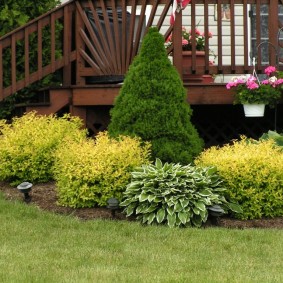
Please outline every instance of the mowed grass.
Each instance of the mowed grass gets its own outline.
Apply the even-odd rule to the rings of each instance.
[[[165,227],[154,226],[146,227],[134,222],[97,220],[84,222],[71,217],[55,215],[21,203],[5,201],[0,194],[0,222],[1,226],[0,241],[0,282],[129,282],[245,282],[283,282],[283,230],[265,230],[255,229],[239,230],[219,228],[195,229],[172,229]]]

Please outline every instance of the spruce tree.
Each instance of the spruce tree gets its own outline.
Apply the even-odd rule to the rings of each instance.
[[[185,164],[192,162],[195,156],[199,154],[203,147],[203,141],[199,136],[197,131],[190,121],[192,110],[186,100],[186,91],[177,71],[168,58],[164,44],[164,39],[156,27],[151,27],[143,40],[139,54],[135,57],[126,75],[123,85],[112,109],[110,113],[111,119],[108,129],[110,135],[115,137],[119,135],[139,136],[145,141],[150,141],[152,145],[152,154],[153,158],[159,158],[163,161]]]

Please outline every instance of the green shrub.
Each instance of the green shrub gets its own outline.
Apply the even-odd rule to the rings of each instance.
[[[119,139],[111,139],[106,132],[97,134],[96,141],[91,139],[87,140],[83,139],[79,143],[70,141],[66,141],[64,146],[58,148],[56,155],[55,173],[57,184],[57,188],[59,199],[59,204],[72,207],[92,207],[95,205],[103,206],[107,204],[107,201],[111,196],[121,200],[122,193],[130,179],[130,173],[135,167],[148,162],[150,144],[141,145],[140,140],[136,138],[124,137],[120,136]]]
[[[37,182],[46,182],[53,178],[52,168],[54,161],[54,152],[56,148],[60,146],[64,138],[77,139],[80,137],[86,137],[86,132],[81,130],[82,123],[80,119],[66,115],[62,118],[58,118],[54,115],[48,116],[37,116],[35,112],[31,112],[20,118],[14,118],[11,124],[5,123],[7,122],[1,119],[0,128],[0,180],[10,181],[13,186],[24,181]]]
[[[161,161],[157,158],[155,165],[144,165],[132,172],[132,181],[127,186],[124,196],[124,200],[120,205],[126,207],[124,210],[128,216],[134,215],[143,223],[149,224],[154,223],[161,224],[159,223],[167,224],[171,227],[178,226],[189,226],[193,225],[199,227],[207,220],[209,208],[216,205],[223,209],[223,213],[227,213],[229,209],[240,211],[240,208],[235,204],[227,202],[223,194],[226,190],[214,167],[202,168],[193,167],[192,165],[182,166],[180,164],[166,163],[163,165]]]
[[[274,140],[268,140],[254,141],[243,138],[239,141],[235,141],[232,145],[226,145],[223,147],[212,147],[202,153],[195,162],[199,165],[206,166],[216,166],[220,175],[225,181],[226,185],[229,189],[227,192],[231,198],[237,200],[243,209],[243,213],[236,216],[242,219],[253,219],[265,217],[283,216],[283,155],[282,148],[275,145]]]
[[[157,28],[151,28],[143,40],[141,49],[139,54],[134,60],[129,69],[118,97],[111,112],[111,120],[108,129],[110,135],[115,137],[119,135],[136,136],[141,137],[143,141],[150,141],[152,145],[152,153],[153,159],[158,158],[164,161],[187,164],[193,161],[194,157],[200,153],[203,147],[203,141],[199,136],[195,128],[190,121],[192,115],[192,111],[189,105],[186,101],[186,91],[178,73],[168,58],[164,45],[164,37],[158,32]]]

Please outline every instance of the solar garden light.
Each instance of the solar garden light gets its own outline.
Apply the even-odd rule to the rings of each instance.
[[[31,196],[29,195],[29,191],[30,192],[33,185],[31,185],[33,184],[28,182],[25,182],[21,183],[21,184],[17,186],[17,188],[20,192],[24,194],[24,200],[27,204],[28,203],[31,201]]]
[[[107,202],[108,204],[107,209],[108,207],[111,211],[111,215],[114,219],[115,217],[115,213],[117,209],[118,211],[119,207],[119,203],[118,199],[114,198],[109,198]]]

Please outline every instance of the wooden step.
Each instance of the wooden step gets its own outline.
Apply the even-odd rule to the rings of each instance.
[[[49,115],[55,113],[59,111],[63,108],[70,104],[70,101],[71,93],[70,89],[64,88],[50,88],[49,91],[49,103],[48,101],[40,103],[36,103],[30,104],[26,106],[26,112],[29,112],[35,110],[38,114],[43,115]]]

